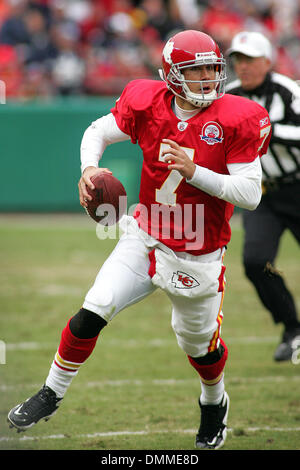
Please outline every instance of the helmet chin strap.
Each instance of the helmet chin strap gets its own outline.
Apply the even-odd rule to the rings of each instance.
[[[159,69],[158,71],[161,79],[167,84],[167,86],[173,94],[179,97],[192,104],[193,106],[201,108],[205,108],[211,105],[213,101],[217,98],[217,94],[216,90],[212,90],[211,92],[206,94],[202,93],[202,94],[193,93],[185,83],[181,83],[182,89],[182,94],[175,92],[170,86],[167,81],[162,69]]]
[[[205,93],[199,94],[195,93],[191,92],[191,91],[186,84],[183,84],[182,88],[184,93],[184,96],[180,96],[184,99],[195,106],[204,108],[210,106],[217,96],[217,94],[216,90],[212,90],[210,93],[204,94]]]

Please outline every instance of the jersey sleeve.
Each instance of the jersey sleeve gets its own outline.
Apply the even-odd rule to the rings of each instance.
[[[232,128],[231,137],[228,142],[226,150],[226,164],[235,163],[245,163],[254,161],[258,156],[260,157],[266,154],[271,136],[271,125],[268,113],[264,108],[259,107],[256,113],[252,112],[246,119],[242,119],[239,123]]]
[[[126,134],[130,136],[132,143],[137,143],[136,126],[136,113],[133,108],[132,104],[134,101],[134,82],[130,82],[124,89],[121,95],[115,104],[111,111],[115,118],[117,124],[120,130]]]

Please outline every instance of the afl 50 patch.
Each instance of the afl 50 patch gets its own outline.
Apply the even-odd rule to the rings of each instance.
[[[222,143],[223,139],[223,132],[222,128],[218,123],[213,121],[208,121],[210,122],[205,123],[202,129],[201,140],[205,141],[208,145],[213,145],[218,143]]]

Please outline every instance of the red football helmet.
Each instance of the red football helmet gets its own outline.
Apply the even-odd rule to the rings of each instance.
[[[163,50],[162,57],[162,70],[160,70],[160,76],[166,83],[169,89],[175,94],[186,100],[197,107],[207,107],[215,100],[221,98],[225,92],[226,70],[226,63],[215,41],[208,35],[202,32],[194,30],[188,30],[176,34],[168,40]],[[201,83],[201,93],[192,93],[188,85],[192,80],[186,80],[184,76],[184,69],[188,67],[206,65],[211,65],[212,63],[215,68],[215,80],[202,80],[196,83]],[[209,93],[204,92],[205,84],[215,82],[215,88]]]

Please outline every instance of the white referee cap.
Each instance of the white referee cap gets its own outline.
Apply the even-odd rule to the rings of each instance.
[[[230,55],[234,53],[240,53],[250,57],[264,57],[271,60],[273,56],[272,51],[272,46],[270,42],[262,33],[258,32],[250,32],[244,31],[237,34],[232,40],[231,47],[228,49],[227,54]]]

